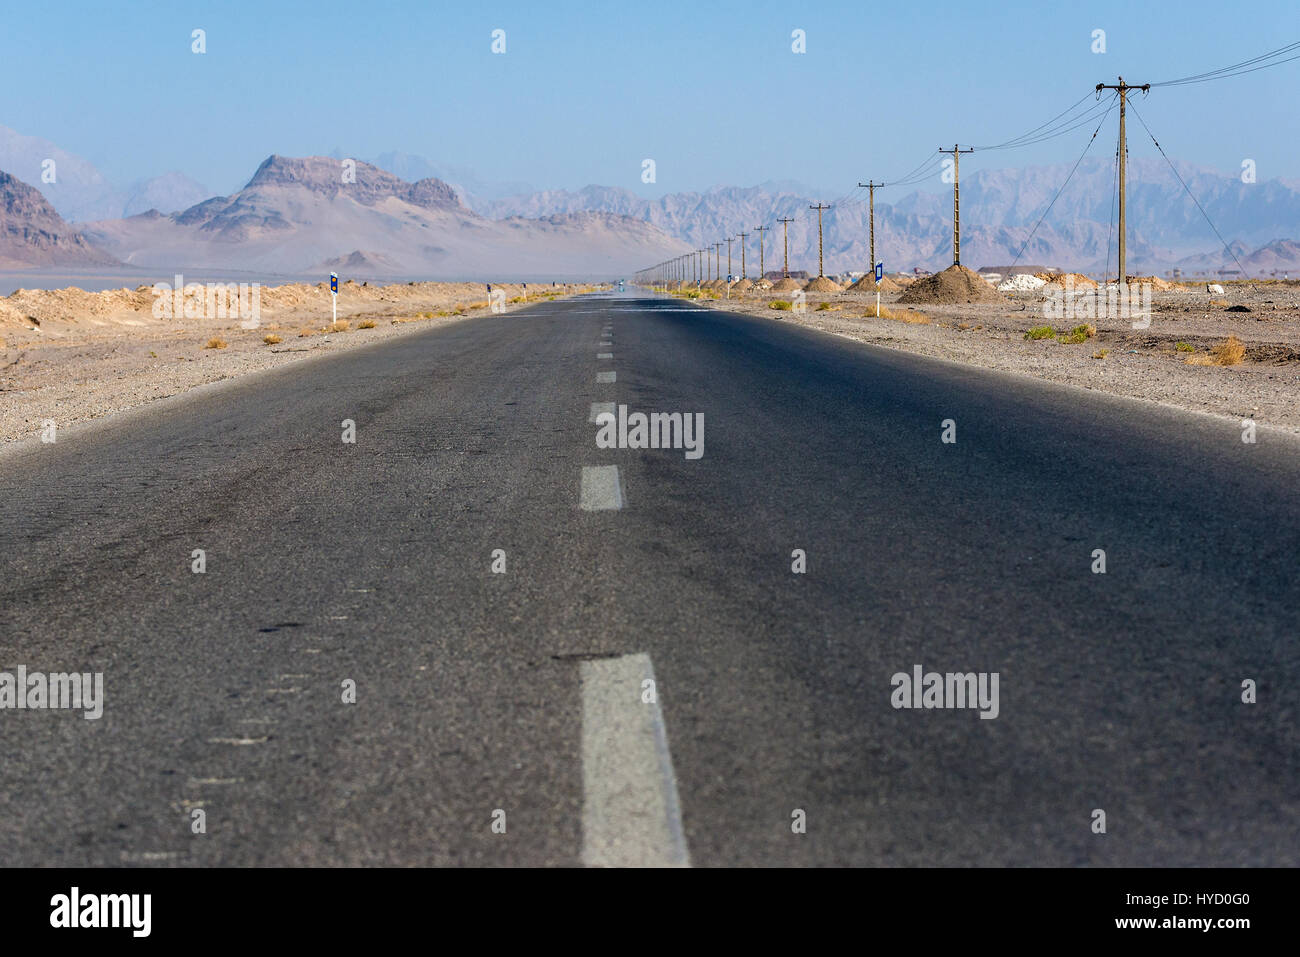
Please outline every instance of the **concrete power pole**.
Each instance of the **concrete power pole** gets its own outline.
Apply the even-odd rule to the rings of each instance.
[[[768,227],[761,225],[754,228],[758,234],[760,239],[760,279],[765,278],[764,267],[764,233]]]
[[[783,224],[784,265],[783,270],[784,274],[783,278],[789,278],[788,259],[788,224],[794,221],[793,218],[783,218],[777,220]]]
[[[954,158],[954,265],[960,265],[960,241],[959,218],[959,154],[974,152],[973,148],[962,150],[958,148],[960,144],[955,144],[952,150],[941,149],[937,150],[942,153],[952,153]]]
[[[883,183],[875,185],[874,181],[869,181],[868,184],[858,184],[860,188],[865,187],[869,189],[869,241],[870,253],[869,274],[874,278],[876,259],[874,249],[874,189],[886,185]]]
[[[818,277],[823,278],[823,257],[822,234],[822,211],[833,207],[818,203],[816,206],[810,206],[809,209],[816,209],[818,213],[819,247],[819,270]]]
[[[714,244],[715,252],[715,280],[720,279],[720,251],[722,243],[718,242]]]
[[[1148,92],[1151,84],[1135,85],[1126,84],[1120,76],[1116,85],[1097,84],[1096,90],[1111,89],[1118,91],[1120,104],[1118,162],[1119,222],[1118,249],[1118,279],[1120,286],[1126,285],[1126,161],[1127,157],[1126,138],[1126,99],[1128,91],[1136,89]]]
[[[742,275],[742,280],[747,278],[745,247],[745,240],[749,234],[742,231],[738,237],[741,243]]]
[[[730,282],[732,271],[731,244],[734,239],[729,236],[726,240],[728,252],[727,281]]]

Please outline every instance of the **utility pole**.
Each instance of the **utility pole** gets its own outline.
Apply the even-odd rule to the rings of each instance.
[[[869,239],[870,253],[869,274],[874,278],[876,261],[874,249],[874,189],[886,185],[883,183],[877,184],[870,180],[867,184],[857,184],[860,188],[865,187],[869,189]]]
[[[783,270],[784,274],[783,278],[789,278],[788,259],[788,224],[794,221],[793,218],[782,218],[777,220],[783,224],[784,265]]]
[[[825,205],[819,203],[815,206],[810,206],[809,209],[816,209],[818,213],[819,245],[819,270],[818,277],[823,278],[822,232],[822,211],[833,207]]]
[[[1104,89],[1112,89],[1117,90],[1120,100],[1118,167],[1119,216],[1118,261],[1118,281],[1122,288],[1126,283],[1126,161],[1127,157],[1126,136],[1126,99],[1128,91],[1136,89],[1148,92],[1151,84],[1135,85],[1126,84],[1121,75],[1116,85],[1098,84],[1096,88],[1098,92]]]
[[[722,243],[718,242],[714,244],[715,250],[715,281],[720,278],[720,251]]]
[[[959,218],[959,154],[974,152],[973,148],[962,150],[958,148],[960,144],[955,144],[952,150],[941,149],[937,150],[942,153],[952,153],[954,158],[954,265],[960,265],[960,241]]]
[[[742,272],[742,279],[747,279],[745,252],[745,240],[749,234],[742,231],[739,235],[741,246]]]
[[[731,245],[733,238],[729,236],[726,240],[728,252],[727,281],[730,283],[732,275]]]
[[[769,228],[764,225],[755,226],[755,230],[758,234],[760,239],[760,279],[765,278],[764,267],[764,232]]]

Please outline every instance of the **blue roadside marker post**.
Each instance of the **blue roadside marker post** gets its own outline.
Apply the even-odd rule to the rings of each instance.
[[[879,287],[883,277],[883,260],[874,264],[874,280],[876,287],[877,293],[876,314],[876,318],[880,318],[880,292]]]
[[[337,305],[338,283],[338,277],[336,273],[331,272],[330,277],[330,288],[332,296],[332,321],[337,324]]]

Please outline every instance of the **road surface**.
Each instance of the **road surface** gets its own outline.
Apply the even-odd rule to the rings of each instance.
[[[0,671],[104,673],[103,717],[53,710],[0,710],[0,863],[7,865],[1156,865],[1300,864],[1300,768],[1297,764],[1300,445],[1267,429],[1243,444],[1240,423],[887,351],[796,327],[632,292],[534,305],[220,384],[0,454]],[[642,412],[703,413],[705,450],[597,448],[598,402]],[[997,717],[968,708],[895,708],[893,675],[933,672],[998,674]],[[1242,703],[1245,680],[1256,682],[1257,703]]]

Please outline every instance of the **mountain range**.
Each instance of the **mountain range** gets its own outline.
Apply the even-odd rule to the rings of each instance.
[[[1163,271],[1171,268],[1210,269],[1236,265],[1186,190],[1194,196],[1248,271],[1300,270],[1295,238],[1300,238],[1300,182],[1279,179],[1249,184],[1209,169],[1176,162],[1177,178],[1164,160],[1141,158],[1129,162],[1127,181],[1128,263],[1130,273]],[[1084,272],[1115,271],[1117,237],[1113,164],[1100,159],[1082,162],[1072,177],[1068,166],[980,170],[961,177],[962,262],[973,267],[1014,262],[1048,263]],[[478,210],[489,216],[522,215],[533,216],[598,209],[643,219],[699,248],[746,231],[749,269],[756,273],[758,241],[753,227],[767,224],[765,264],[769,270],[782,267],[782,229],[776,220],[787,217],[791,269],[817,269],[817,215],[808,207],[831,199],[787,182],[744,188],[720,187],[703,193],[683,192],[648,200],[626,189],[592,186],[577,191],[557,190],[520,194],[482,203]],[[942,268],[952,262],[952,191],[896,194],[878,190],[875,205],[876,256],[889,268]],[[865,269],[869,257],[867,191],[859,189],[823,214],[823,256],[827,273]],[[733,243],[733,271],[739,273],[739,243]]]
[[[351,166],[330,157],[291,158],[271,155],[243,188],[230,196],[210,198],[179,213],[164,215],[155,210],[132,217],[82,224],[87,240],[128,265],[183,270],[231,270],[296,275],[346,268],[352,275],[372,277],[466,278],[510,276],[530,278],[628,272],[639,264],[683,252],[686,246],[646,221],[602,212],[582,211],[527,218],[488,219],[465,207],[451,186],[433,177],[412,183],[362,161]]]
[[[268,158],[241,191],[217,198],[181,172],[170,172],[119,189],[88,162],[43,140],[0,127],[0,168],[39,191],[51,209],[38,209],[29,195],[9,198],[3,254],[7,264],[121,260],[138,267],[309,273],[342,268],[362,275],[431,277],[621,273],[746,232],[746,272],[758,273],[758,225],[765,224],[764,265],[768,271],[782,267],[781,218],[789,218],[790,268],[816,271],[818,247],[815,202],[833,202],[823,219],[823,255],[826,273],[865,270],[869,256],[865,189],[835,198],[788,181],[669,194],[653,200],[614,186],[538,191],[519,183],[485,183],[468,171],[395,150],[355,164],[355,183],[343,182],[344,157]],[[1300,272],[1300,181],[1277,179],[1252,183],[1201,166],[1142,157],[1130,161],[1128,175],[1128,265],[1130,273],[1164,272],[1177,267],[1192,273],[1244,268],[1249,275]],[[1114,161],[1090,158],[1079,165],[971,170],[961,179],[962,260],[971,267],[1031,262],[1094,273],[1116,269]],[[948,188],[904,192],[886,187],[876,195],[876,255],[889,269],[942,268],[952,260],[952,200]],[[39,236],[28,255],[20,250],[20,235]],[[733,241],[732,272],[740,273],[740,244]],[[41,177],[49,160],[57,171],[51,183]],[[1226,250],[1205,216],[1231,245]],[[22,224],[22,209],[35,218]]]
[[[211,192],[205,187],[179,172],[174,171],[119,187],[113,184],[88,160],[64,150],[47,140],[18,133],[0,125],[0,169],[39,190],[65,221],[80,222],[133,215],[155,208],[168,212],[184,209],[210,196]]]

